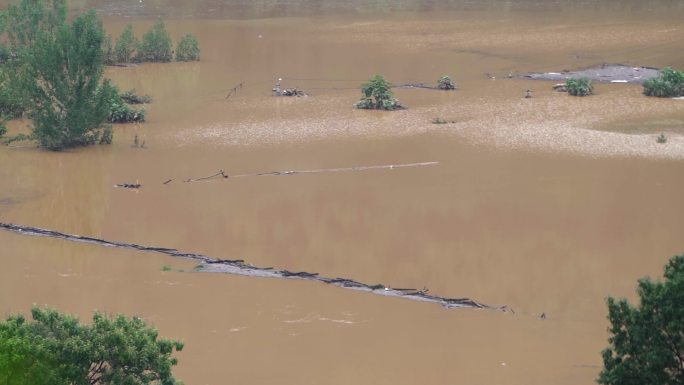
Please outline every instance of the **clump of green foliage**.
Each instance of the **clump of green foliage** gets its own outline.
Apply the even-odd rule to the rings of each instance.
[[[449,76],[446,75],[442,75],[438,80],[437,84],[439,89],[444,90],[452,90],[456,89],[456,85],[455,84]]]
[[[117,40],[113,50],[113,58],[116,63],[128,63],[132,61],[134,57],[134,54],[138,48],[139,42],[134,35],[132,26],[130,24],[126,26]]]
[[[570,95],[577,96],[587,96],[593,94],[593,86],[591,80],[587,78],[571,78],[567,79],[565,84],[567,91]]]
[[[103,64],[108,65],[112,65],[116,64],[115,56],[114,53],[114,49],[112,41],[112,35],[107,35],[104,40],[102,45],[103,57]]]
[[[107,78],[103,80],[103,54],[101,48],[104,37],[103,27],[93,11],[76,17],[71,24],[64,23],[55,30],[54,34],[40,34],[28,51],[22,83],[26,96],[28,115],[33,123],[32,137],[43,147],[52,150],[58,150],[70,147],[104,142],[106,128],[105,124],[109,111],[110,101],[116,97],[116,91]]]
[[[8,63],[5,67],[0,67],[0,116],[11,119],[21,117],[25,111],[25,102],[20,88],[16,83],[16,77],[10,72],[14,71]]]
[[[175,52],[177,61],[199,61],[200,57],[200,53],[199,44],[197,40],[193,35],[189,33],[185,35],[178,41]]]
[[[658,76],[644,81],[643,86],[643,93],[648,96],[665,97],[675,97],[684,96],[684,73],[670,68],[661,69]]]
[[[380,75],[375,75],[366,83],[361,86],[362,98],[354,104],[354,107],[361,109],[372,109],[393,110],[402,109],[403,107],[396,98],[394,98],[391,88],[391,84]]]
[[[109,113],[106,120],[111,123],[131,123],[144,122],[146,113],[145,109],[137,109],[133,108],[126,103],[124,99],[117,95],[118,96],[112,98],[109,103]]]
[[[10,385],[67,384],[111,385],[116,384],[141,385],[171,385],[182,384],[173,377],[171,370],[177,363],[177,359],[172,357],[173,352],[183,350],[182,342],[160,338],[156,330],[137,317],[129,318],[122,315],[110,316],[95,312],[91,324],[81,324],[78,319],[53,310],[34,307],[31,311],[32,322],[19,315],[11,316],[0,322],[0,383]]]
[[[136,94],[134,89],[122,93],[118,95],[128,104],[148,104],[152,102],[152,98],[148,95],[140,95]]]
[[[163,20],[159,19],[143,36],[142,41],[138,48],[135,60],[139,62],[167,62],[171,61],[173,57],[172,50],[172,42],[168,32],[166,30]]]
[[[664,270],[664,281],[654,281],[647,278],[639,280],[637,291],[640,301],[639,306],[632,306],[625,300],[607,299],[610,325],[609,347],[602,352],[604,367],[598,378],[598,383],[605,385],[635,385],[639,384],[664,385],[684,384],[684,255],[672,257]]]

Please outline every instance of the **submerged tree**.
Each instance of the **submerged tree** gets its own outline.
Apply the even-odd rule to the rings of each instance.
[[[126,26],[117,40],[113,50],[113,54],[115,62],[120,63],[128,63],[132,61],[134,57],[134,54],[138,47],[139,43],[137,39],[134,35],[132,26],[130,24]]]
[[[637,290],[640,300],[639,306],[632,306],[625,300],[608,299],[609,319],[611,323],[609,341],[610,345],[603,353],[604,368],[600,374],[598,382],[605,385],[673,385],[684,384],[684,255],[672,257],[665,268],[663,282],[646,279],[639,280]]]
[[[188,33],[181,38],[178,42],[176,48],[176,61],[198,61],[200,58],[200,52],[199,45],[197,39],[193,35]]]
[[[70,147],[111,141],[111,128],[105,125],[109,110],[110,101],[117,96],[116,91],[110,84],[108,79],[103,80],[103,53],[101,49],[104,38],[104,31],[94,12],[92,11],[75,18],[71,24],[64,24],[57,29],[54,34],[40,33],[27,55],[25,64],[26,70],[22,81],[27,97],[29,116],[33,122],[32,136],[43,147],[54,150]]]
[[[375,75],[366,83],[361,86],[362,98],[354,104],[355,107],[361,109],[373,109],[394,110],[404,108],[394,96],[391,90],[391,84],[380,75]]]
[[[128,318],[122,315],[111,317],[96,312],[90,325],[81,324],[76,318],[61,314],[54,310],[32,308],[32,323],[21,316],[12,316],[0,323],[0,383],[11,385],[34,385],[38,384],[73,385],[79,384],[96,385],[113,385],[117,384],[138,385],[170,385],[179,384],[170,371],[178,362],[172,356],[173,352],[182,350],[183,344],[177,341],[158,338],[158,332],[139,318]]]
[[[172,50],[172,44],[170,36],[166,30],[163,20],[160,19],[144,34],[136,56],[136,61],[143,62],[167,62],[171,61],[173,57]]]

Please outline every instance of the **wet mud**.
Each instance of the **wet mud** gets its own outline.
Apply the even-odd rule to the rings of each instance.
[[[637,67],[615,64],[616,65],[605,64],[600,66],[584,69],[571,71],[567,70],[560,72],[526,73],[518,76],[518,78],[537,80],[562,81],[572,78],[588,78],[594,82],[613,83],[628,83],[641,84],[646,80],[658,76],[658,69],[643,67]]]

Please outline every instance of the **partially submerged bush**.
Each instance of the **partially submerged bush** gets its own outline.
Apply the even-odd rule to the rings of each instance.
[[[143,35],[142,42],[139,47],[135,60],[139,62],[167,62],[171,61],[173,57],[172,52],[172,43],[169,35],[165,28],[164,21],[160,19]]]
[[[567,91],[570,95],[577,96],[587,96],[593,94],[593,86],[591,80],[587,78],[571,78],[567,79],[565,84]]]
[[[665,97],[675,97],[684,96],[684,73],[680,71],[674,70],[667,67],[659,71],[659,76],[647,80],[643,82],[644,94],[648,96]]]
[[[145,109],[136,109],[131,107],[127,104],[124,101],[121,97],[115,97],[110,102],[110,110],[107,121],[111,123],[120,123],[143,122],[145,121]]]
[[[176,61],[196,61],[200,60],[200,51],[197,39],[193,35],[188,33],[181,38],[178,42],[176,48]]]
[[[137,95],[133,89],[120,94],[119,93],[120,98],[126,103],[131,104],[148,104],[152,102],[152,98],[148,95]]]
[[[662,144],[666,143],[667,141],[667,137],[662,133],[656,138],[656,142]]]
[[[391,84],[380,75],[375,75],[370,79],[368,83],[363,84],[361,88],[362,94],[362,98],[354,104],[354,107],[361,109],[376,109],[391,110],[402,109],[403,107],[396,98],[394,98],[391,88]]]
[[[114,59],[116,63],[128,63],[134,60],[134,52],[137,50],[139,43],[133,32],[132,26],[129,23],[125,28],[117,40],[114,49],[113,53]]]
[[[438,83],[438,88],[444,90],[454,90],[456,87],[452,80],[449,76],[445,75],[444,75],[439,78],[437,85]]]

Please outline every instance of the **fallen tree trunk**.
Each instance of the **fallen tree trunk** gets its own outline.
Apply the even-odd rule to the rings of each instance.
[[[0,230],[3,230],[23,235],[47,237],[108,247],[113,247],[165,254],[169,256],[188,259],[200,262],[196,270],[200,272],[221,273],[255,277],[308,280],[329,284],[343,288],[368,292],[379,295],[402,298],[438,304],[445,308],[474,308],[507,311],[505,306],[497,307],[486,305],[468,298],[450,298],[427,294],[427,288],[416,291],[408,289],[395,289],[382,284],[367,284],[344,278],[329,278],[320,276],[316,273],[300,272],[294,272],[254,266],[241,260],[219,260],[200,254],[182,252],[175,249],[140,245],[106,240],[92,237],[68,234],[52,230],[4,223],[0,223]]]

